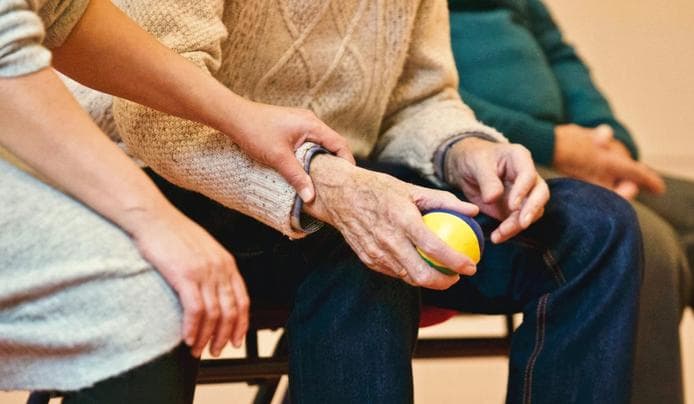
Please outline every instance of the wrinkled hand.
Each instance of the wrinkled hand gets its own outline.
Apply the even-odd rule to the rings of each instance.
[[[391,176],[355,167],[343,160],[327,155],[318,155],[311,163],[311,173],[316,189],[316,200],[304,207],[307,213],[332,225],[339,230],[357,255],[369,268],[392,277],[400,278],[411,285],[437,289],[445,289],[456,283],[460,276],[447,276],[433,269],[420,257],[415,248],[416,245],[428,255],[459,274],[472,275],[476,271],[475,264],[467,257],[451,249],[424,225],[420,211],[440,208],[449,209],[473,216],[479,212],[477,207],[459,200],[452,193],[424,188],[403,182]]]
[[[447,152],[445,165],[446,175],[449,183],[460,188],[469,200],[479,206],[482,212],[501,221],[500,225],[492,232],[491,239],[493,243],[500,243],[509,239],[528,227],[542,216],[546,204],[549,199],[549,190],[546,183],[537,173],[529,151],[519,144],[495,143],[473,137],[469,137],[458,142]]]
[[[143,257],[155,267],[178,294],[183,308],[183,337],[186,344],[191,346],[192,355],[199,357],[207,343],[211,341],[210,352],[217,357],[228,341],[239,347],[248,328],[249,320],[249,301],[244,282],[238,270],[233,256],[199,226],[188,219],[170,206],[155,213],[133,212],[137,217],[137,225],[131,233]]]
[[[311,179],[295,156],[295,152],[304,142],[313,142],[320,145],[340,157],[354,164],[354,160],[346,140],[320,120],[310,110],[284,107],[246,101],[241,104],[237,115],[242,119],[237,119],[233,130],[227,131],[234,141],[255,160],[274,169],[287,180],[290,185],[295,189],[304,202],[311,202],[315,196],[315,192]]]
[[[565,174],[612,190],[627,199],[633,199],[641,189],[656,193],[664,193],[665,186],[664,182],[658,174],[644,164],[634,160],[624,145],[613,137],[613,129],[607,125],[601,125],[595,128],[587,128],[572,124],[557,126],[555,130],[555,150],[554,165],[557,170]]]

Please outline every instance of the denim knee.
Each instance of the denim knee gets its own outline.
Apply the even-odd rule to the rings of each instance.
[[[558,179],[548,181],[552,195],[545,215],[550,217],[550,223],[559,224],[560,233],[554,236],[564,239],[563,243],[574,250],[575,254],[584,254],[588,260],[592,257],[597,258],[604,254],[616,254],[623,258],[622,262],[641,262],[637,267],[623,265],[600,269],[607,271],[625,271],[631,276],[638,276],[639,282],[642,276],[643,250],[641,232],[637,216],[630,203],[610,190],[580,181],[569,179]],[[636,254],[637,260],[628,258]]]
[[[573,179],[556,179],[548,181],[552,195],[550,204],[554,203],[559,204],[566,213],[569,220],[575,225],[581,227],[596,226],[599,231],[591,230],[592,236],[599,237],[603,231],[608,233],[617,232],[623,232],[629,234],[637,234],[640,242],[640,233],[638,221],[635,211],[628,201],[608,189]]]

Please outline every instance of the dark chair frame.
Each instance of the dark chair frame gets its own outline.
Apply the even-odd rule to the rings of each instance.
[[[254,399],[253,404],[270,404],[277,391],[281,377],[288,374],[288,362],[286,340],[283,330],[274,348],[272,355],[268,357],[260,357],[258,347],[258,332],[262,330],[280,330],[286,321],[286,314],[278,312],[256,312],[246,337],[245,357],[230,359],[206,359],[201,361],[197,382],[199,384],[211,384],[244,382],[250,385],[258,385],[259,389]],[[513,315],[505,315],[505,333],[501,336],[475,337],[423,337],[418,339],[414,355],[414,359],[428,359],[497,356],[508,356],[512,334],[515,327]]]
[[[258,385],[259,389],[254,399],[253,404],[270,404],[277,391],[281,377],[288,374],[288,362],[286,338],[283,329],[287,315],[286,311],[261,310],[254,311],[245,344],[245,358],[205,359],[201,361],[197,380],[197,384],[212,384],[245,382],[250,385]],[[414,355],[414,359],[428,359],[497,356],[507,356],[510,348],[511,336],[515,327],[513,315],[505,315],[505,333],[501,336],[475,337],[423,337],[418,339]],[[258,347],[258,333],[262,330],[283,330],[270,357],[260,357]],[[46,404],[54,394],[45,392],[34,392],[29,397],[27,404]]]

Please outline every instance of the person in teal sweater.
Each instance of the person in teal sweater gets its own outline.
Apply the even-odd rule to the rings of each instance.
[[[694,183],[685,180],[661,176],[638,161],[638,149],[628,130],[615,117],[607,101],[592,81],[589,71],[572,47],[565,42],[559,29],[546,7],[540,0],[449,0],[453,52],[460,75],[459,91],[463,99],[476,113],[480,120],[498,129],[512,141],[527,146],[537,164],[548,168],[547,176],[565,175],[604,186],[631,200],[638,214],[644,238],[646,264],[642,290],[632,403],[683,403],[683,392],[678,325],[686,303],[693,304],[689,270],[694,266],[694,216],[690,213],[694,202]]]

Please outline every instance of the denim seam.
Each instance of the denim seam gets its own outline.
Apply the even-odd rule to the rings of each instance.
[[[523,404],[531,404],[532,398],[532,382],[534,367],[538,357],[543,348],[544,343],[547,301],[548,302],[550,294],[548,293],[540,298],[537,310],[537,330],[534,350],[531,355],[527,365],[524,377],[524,385]]]
[[[512,240],[517,244],[540,251],[542,251],[542,259],[550,270],[558,286],[560,286],[566,283],[566,279],[557,261],[550,250],[540,245],[540,244],[529,238],[518,236]]]
[[[547,249],[542,255],[544,260],[546,264],[552,271],[559,286],[566,284],[566,279],[557,261],[552,254],[551,250]]]

